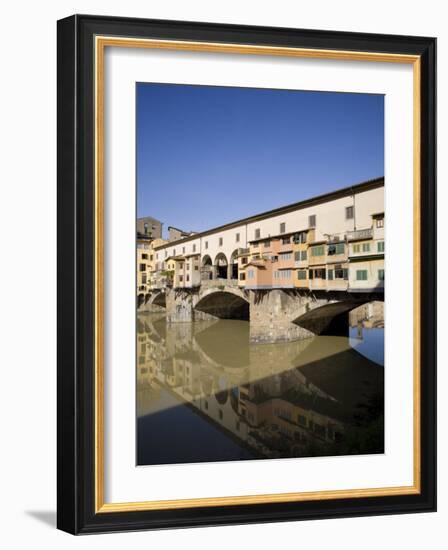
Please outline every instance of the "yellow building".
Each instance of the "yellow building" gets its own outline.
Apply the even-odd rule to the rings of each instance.
[[[293,251],[295,264],[295,268],[293,279],[295,288],[308,288],[309,284],[308,270],[309,260],[309,243],[313,241],[315,232],[313,228],[308,230],[300,231],[294,235],[293,242]]]

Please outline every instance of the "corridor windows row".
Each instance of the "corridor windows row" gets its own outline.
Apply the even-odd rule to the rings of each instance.
[[[302,250],[300,251],[296,251],[295,254],[295,261],[306,261],[307,259],[307,250]]]
[[[282,270],[274,271],[274,278],[277,279],[289,279],[291,278],[292,270],[288,269],[284,269],[286,270]]]
[[[291,260],[292,258],[292,252],[283,252],[285,253],[280,253],[278,254],[278,258],[280,261],[284,261]]]
[[[311,256],[324,256],[325,254],[325,249],[324,245],[319,245],[315,246],[312,246],[311,249]]]

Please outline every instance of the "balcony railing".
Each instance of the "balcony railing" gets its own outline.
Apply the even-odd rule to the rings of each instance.
[[[372,238],[373,232],[371,228],[367,229],[365,229],[347,232],[347,240],[350,241],[368,239]]]

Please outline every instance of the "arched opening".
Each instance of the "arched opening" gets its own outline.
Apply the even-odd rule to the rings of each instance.
[[[201,280],[211,280],[213,277],[213,269],[212,260],[210,256],[209,255],[205,255],[202,259],[201,270]]]
[[[227,279],[228,263],[226,256],[222,253],[219,253],[215,258],[214,267],[215,265],[215,270],[217,278],[220,278]]]
[[[229,292],[218,291],[207,295],[200,300],[196,306],[195,309],[221,319],[234,319],[249,320],[249,302],[241,297]]]
[[[152,294],[149,293],[145,294],[145,296],[144,303],[147,304],[150,299],[151,295]]]
[[[145,300],[144,298],[144,294],[139,294],[137,298],[137,308],[139,308],[143,305]]]
[[[361,321],[365,320],[366,311],[370,311],[371,305],[376,303],[381,305],[378,317],[382,317],[384,323],[382,301],[375,302],[349,301],[342,301],[327,304],[309,311],[293,321],[296,324],[304,328],[317,335],[337,335],[348,336],[350,326],[359,315]],[[378,327],[380,324],[376,318]]]
[[[155,297],[152,302],[153,304],[161,307],[166,308],[166,294],[163,292],[159,292]]]
[[[234,250],[232,254],[231,254],[229,267],[228,274],[228,278],[230,279],[237,280],[238,278],[238,250]]]
[[[221,405],[225,405],[228,399],[228,396],[227,381],[224,377],[219,377],[216,381],[216,383],[215,388],[216,386],[215,397],[216,401]]]

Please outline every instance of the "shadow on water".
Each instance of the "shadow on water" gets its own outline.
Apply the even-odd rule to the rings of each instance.
[[[167,325],[163,316],[138,315],[137,360],[137,461],[140,465],[250,459],[383,453],[384,449],[384,367],[354,350],[348,337],[320,336],[290,343],[254,345],[249,343],[249,325],[246,321],[224,320]],[[378,345],[383,345],[383,336],[377,332],[375,339]]]

